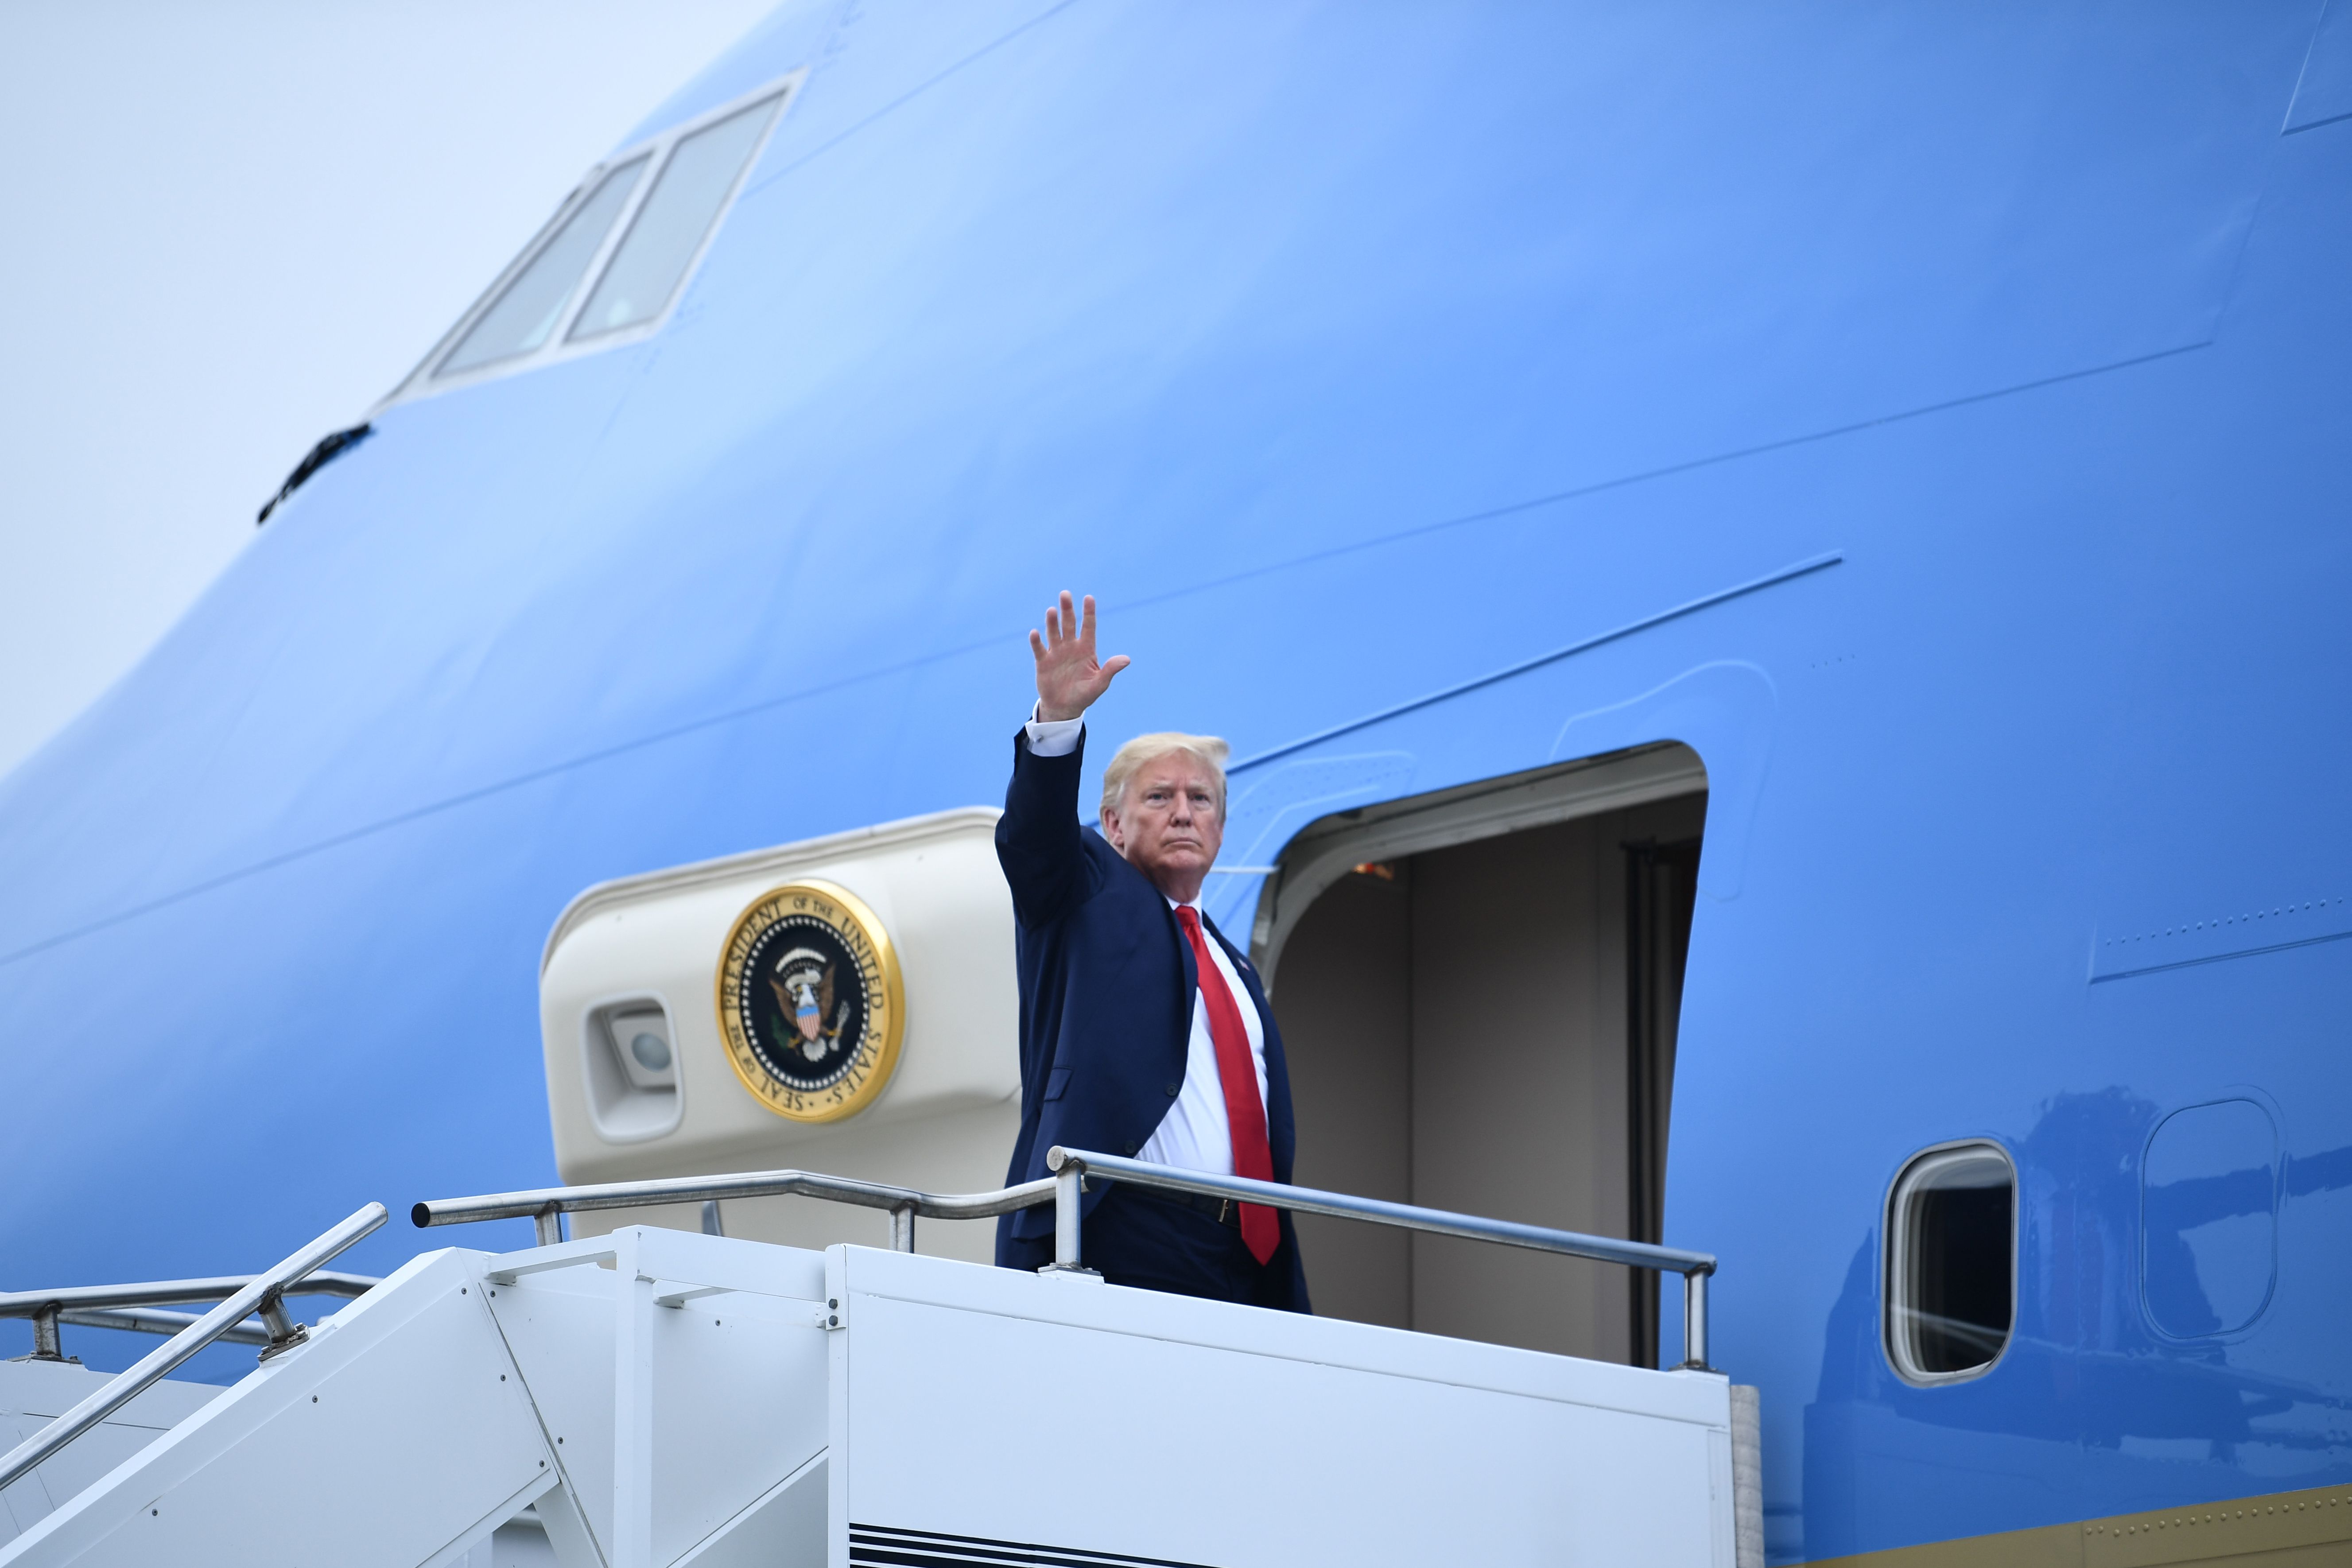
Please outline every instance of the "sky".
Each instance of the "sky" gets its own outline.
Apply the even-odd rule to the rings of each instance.
[[[0,774],[29,755],[137,661],[255,534],[255,512],[320,435],[354,423],[406,373],[542,222],[578,177],[674,89],[751,27],[772,0],[0,0],[0,142],[13,149],[7,219],[0,227]]]

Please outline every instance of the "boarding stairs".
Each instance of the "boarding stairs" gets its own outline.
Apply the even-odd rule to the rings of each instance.
[[[380,1568],[937,1568],[956,1564],[1249,1568],[1277,1564],[1641,1564],[1761,1568],[1752,1400],[1705,1364],[1707,1256],[1057,1149],[1055,1177],[992,1194],[944,1196],[794,1171],[549,1190],[416,1205],[418,1225],[530,1215],[542,1244],[520,1252],[433,1251],[371,1287],[322,1266],[386,1218],[373,1204],[261,1276],[202,1284],[219,1304],[184,1323],[153,1310],[156,1287],[0,1295],[0,1313],[58,1321],[131,1312],[173,1338],[116,1378],[45,1358],[0,1364],[0,1410],[21,1410],[22,1442],[0,1459],[0,1500],[12,1521],[0,1568],[225,1568],[257,1563]],[[1080,1184],[1109,1181],[1274,1202],[1286,1207],[1681,1273],[1689,1361],[1665,1373],[1105,1285],[1078,1254]],[[786,1193],[888,1209],[895,1246],[805,1250],[642,1225],[563,1240],[563,1213]],[[916,1218],[978,1219],[1043,1202],[1056,1205],[1056,1264],[1033,1275],[915,1254]],[[225,1391],[167,1380],[169,1370],[223,1336],[263,1343],[261,1364]],[[305,1334],[278,1304],[289,1292],[365,1290]]]

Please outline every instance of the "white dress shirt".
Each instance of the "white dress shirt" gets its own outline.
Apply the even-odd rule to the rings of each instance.
[[[1192,1000],[1185,1070],[1180,1089],[1163,1121],[1135,1157],[1142,1161],[1223,1175],[1234,1174],[1229,1119],[1204,1000],[1196,987]],[[1241,1015],[1251,1050],[1262,1117],[1267,1095],[1264,1022],[1222,944],[1207,930],[1203,916],[1203,941]],[[1083,729],[1084,719],[1053,721],[1038,720],[1034,710],[1025,730],[1033,756],[1062,757],[1076,750]],[[1179,901],[1168,900],[1171,911]],[[1199,913],[1197,900],[1190,905]]]

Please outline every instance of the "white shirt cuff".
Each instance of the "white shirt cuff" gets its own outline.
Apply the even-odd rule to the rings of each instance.
[[[1040,758],[1053,758],[1070,754],[1077,749],[1084,726],[1083,717],[1064,721],[1044,721],[1036,716],[1036,707],[1033,706],[1032,715],[1025,727],[1031,754]]]

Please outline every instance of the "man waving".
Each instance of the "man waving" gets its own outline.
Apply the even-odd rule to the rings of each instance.
[[[1024,1112],[1007,1184],[1045,1176],[1045,1154],[1055,1145],[1121,1154],[1171,1166],[1288,1183],[1296,1144],[1279,1033],[1251,964],[1199,910],[1200,892],[1221,846],[1225,807],[1224,741],[1174,732],[1139,736],[1120,748],[1105,771],[1097,833],[1076,820],[1086,711],[1130,660],[1097,661],[1094,600],[1078,609],[1066,591],[1031,640],[1039,700],[1015,741],[1013,773],[995,840],[1016,913]],[[1083,1258],[1109,1282],[1300,1311],[1310,1310],[1290,1216],[1259,1206],[1115,1184],[1087,1194]],[[1053,1211],[1035,1207],[1000,1219],[996,1259],[1003,1267],[1036,1268],[1053,1260]]]

